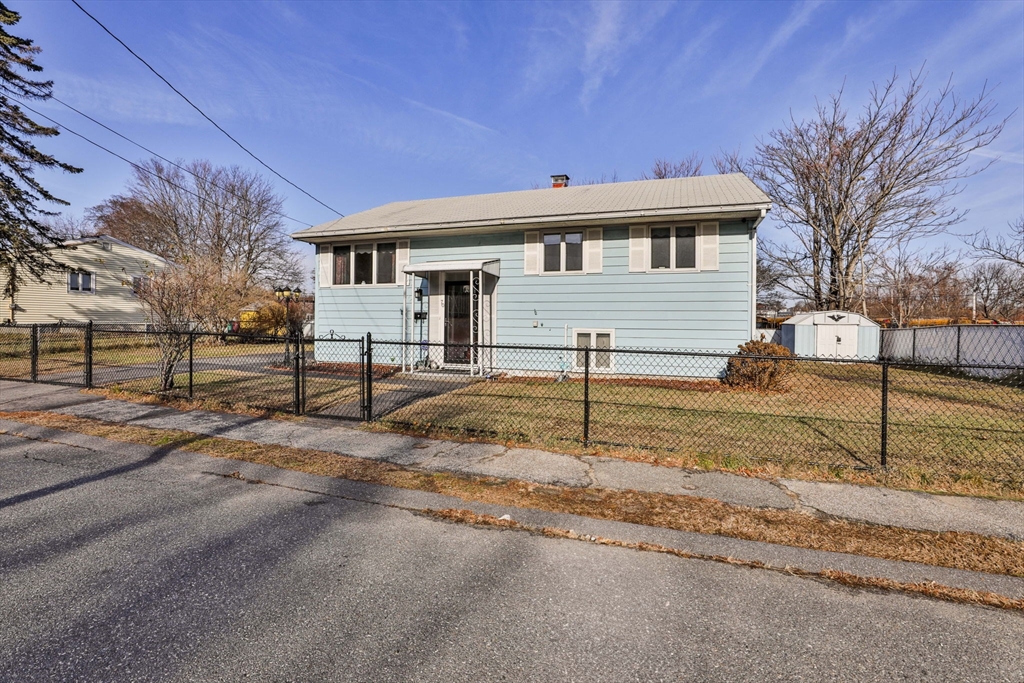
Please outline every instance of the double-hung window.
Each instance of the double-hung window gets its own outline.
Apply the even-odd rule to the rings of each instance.
[[[607,371],[613,370],[612,353],[614,330],[584,330],[574,329],[573,333],[576,348],[574,361],[576,370],[580,370],[585,367],[586,355],[590,353],[590,370]]]
[[[398,245],[396,241],[338,246],[333,247],[332,285],[354,285],[391,284],[397,283],[397,259]]]
[[[669,227],[650,227],[650,253],[649,270],[685,270],[697,268],[697,225],[693,225]]]
[[[719,271],[719,224],[715,222],[695,222],[671,225],[629,226],[629,273],[646,272],[651,273]]]
[[[543,238],[543,273],[584,272],[584,235],[582,231],[567,231],[555,233],[544,233]]]
[[[95,293],[95,275],[87,271],[70,271],[68,274],[68,291],[74,293]]]

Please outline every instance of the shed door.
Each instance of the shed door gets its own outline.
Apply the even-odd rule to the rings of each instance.
[[[838,325],[836,335],[837,335],[836,356],[839,358],[854,358],[857,354],[859,326],[851,325]]]
[[[857,353],[857,341],[858,325],[816,325],[816,356],[830,358],[854,358]]]
[[[837,345],[836,344],[837,331],[839,326],[833,325],[816,325],[815,328],[816,341],[815,356],[819,357],[830,358],[835,357]]]

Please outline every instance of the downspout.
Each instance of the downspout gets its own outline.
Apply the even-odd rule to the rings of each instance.
[[[750,291],[749,296],[750,315],[749,322],[749,339],[754,341],[756,332],[756,298],[757,276],[757,235],[756,231],[759,224],[766,216],[767,210],[762,209],[759,217],[748,223],[749,229],[749,237],[751,252],[749,280]]]

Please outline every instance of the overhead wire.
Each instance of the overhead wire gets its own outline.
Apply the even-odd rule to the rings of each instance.
[[[145,66],[204,118],[245,152],[273,174],[317,203],[344,218],[344,214],[325,203],[281,174],[257,156],[229,133],[178,89],[173,84],[94,16],[90,13],[76,0],[71,0],[73,4]]]
[[[210,200],[189,189],[175,183],[149,169],[134,162],[114,151],[63,124],[49,116],[37,110],[23,102],[19,101],[19,104],[29,111],[45,119],[55,126],[116,157],[140,171],[149,174],[197,199],[202,202],[209,202]],[[242,214],[228,207],[222,207],[229,213],[243,220],[251,220],[251,217]],[[301,224],[308,225],[306,222]]]
[[[49,98],[126,141],[186,173],[198,179],[200,178],[196,173],[148,148],[73,106],[50,94]],[[272,211],[273,214],[308,227],[310,222],[300,220],[278,211]],[[240,199],[238,195],[227,188],[211,182],[212,186]]]

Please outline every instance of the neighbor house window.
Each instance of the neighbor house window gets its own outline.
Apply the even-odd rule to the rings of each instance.
[[[336,246],[333,250],[333,285],[346,285],[351,284],[351,246]]]
[[[374,244],[364,244],[354,246],[355,255],[354,260],[354,284],[359,285],[373,284],[373,258]]]
[[[583,272],[584,268],[584,240],[582,231],[569,231],[557,233],[548,233],[543,235],[543,272],[547,273],[568,272]]]
[[[132,294],[136,297],[140,295],[144,286],[145,280],[144,276],[132,276],[131,280],[131,284]]]
[[[68,273],[68,288],[69,292],[84,293],[94,293],[95,289],[95,278],[92,273],[85,271],[73,271]]]
[[[696,269],[696,226],[689,226],[650,228],[650,270],[691,269]]]
[[[394,284],[398,282],[399,258],[399,241],[334,246],[330,253],[332,258],[330,270],[323,273],[325,277],[331,276],[331,285],[357,285]]]
[[[612,353],[614,330],[573,330],[576,349],[574,362],[576,369],[584,369],[586,361],[586,354],[590,353],[590,369],[595,370],[612,370]]]
[[[377,259],[376,282],[379,284],[391,284],[396,282],[396,261],[397,243],[393,242],[387,243],[379,243],[376,245],[377,251]]]

